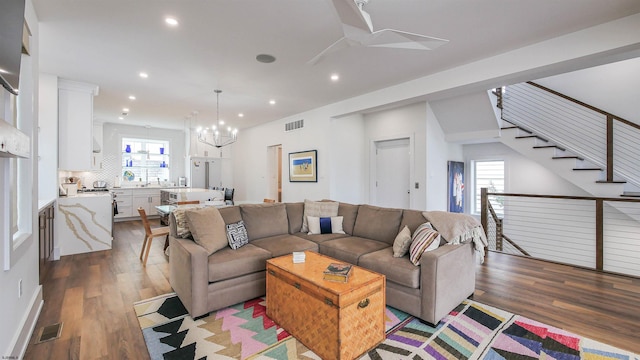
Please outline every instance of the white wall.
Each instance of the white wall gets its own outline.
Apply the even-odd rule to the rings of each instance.
[[[0,318],[2,322],[0,329],[0,355],[4,357],[13,356],[17,358],[23,355],[42,302],[42,294],[39,282],[38,255],[38,223],[37,219],[38,187],[38,166],[37,162],[38,146],[37,126],[38,122],[38,76],[39,72],[38,35],[39,28],[36,15],[31,1],[27,0],[26,5],[25,18],[32,33],[31,42],[31,57],[23,56],[20,78],[20,86],[19,114],[26,125],[21,129],[31,137],[31,160],[24,162],[30,166],[32,177],[26,186],[30,187],[32,196],[24,201],[30,204],[33,222],[31,230],[32,234],[17,248],[10,250],[11,266],[10,270],[0,272]],[[8,159],[0,158],[0,175],[3,190],[0,194],[0,202],[3,220],[0,224],[0,240],[3,244],[0,248],[0,259],[4,259],[6,255],[4,246],[10,235],[7,219],[8,217],[10,186],[5,179]],[[18,298],[18,284],[22,280],[22,296]],[[0,109],[5,107],[4,88],[2,91],[1,104]]]
[[[462,145],[446,142],[446,137],[438,119],[429,104],[427,104],[426,113],[427,140],[426,143],[426,165],[427,181],[426,192],[427,196],[426,207],[427,210],[436,210],[447,211],[447,161],[463,161],[463,152]]]
[[[471,174],[470,160],[505,160],[505,192],[516,193],[551,195],[584,196],[592,196],[583,190],[531,160],[505,145],[501,143],[488,143],[482,144],[463,145],[466,174],[465,184],[471,184],[470,178]],[[469,200],[470,190],[468,186],[465,194]]]
[[[331,120],[330,141],[330,186],[328,198],[339,201],[355,204],[365,203],[368,198],[368,163],[361,160],[366,156],[368,149],[365,137],[359,135],[365,133],[365,122],[362,115],[356,114]]]
[[[57,198],[58,192],[57,182],[58,172],[57,168],[58,160],[58,91],[57,76],[49,74],[39,74],[39,92],[38,147],[38,198],[43,201],[46,201]]]
[[[368,202],[372,201],[375,177],[375,170],[372,162],[375,141],[409,138],[412,140],[411,158],[410,185],[410,208],[426,210],[426,160],[425,156],[426,142],[426,105],[424,101],[414,104],[364,115],[365,125],[366,152],[362,162],[367,165],[367,176]],[[415,189],[414,185],[417,181],[419,188]]]

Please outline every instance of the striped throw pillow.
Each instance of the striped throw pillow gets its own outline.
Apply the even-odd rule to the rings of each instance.
[[[412,241],[409,252],[410,256],[410,261],[417,266],[420,264],[420,260],[424,252],[437,249],[440,243],[440,234],[432,228],[430,223],[424,223],[416,229],[412,237]]]

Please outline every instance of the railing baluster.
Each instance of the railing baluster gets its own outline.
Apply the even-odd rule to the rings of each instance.
[[[606,173],[606,177],[608,182],[612,182],[614,177],[614,164],[613,166],[614,158],[614,136],[613,123],[614,119],[612,115],[608,114],[606,120]]]

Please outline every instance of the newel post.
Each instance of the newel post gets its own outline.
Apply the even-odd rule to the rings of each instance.
[[[608,114],[606,122],[606,176],[608,183],[613,181],[614,166],[613,168],[614,136],[613,123],[614,119],[612,115]]]

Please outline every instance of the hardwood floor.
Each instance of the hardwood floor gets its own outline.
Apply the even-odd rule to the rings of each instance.
[[[170,292],[167,258],[163,254],[163,239],[154,239],[146,269],[138,258],[144,233],[141,221],[115,223],[113,250],[65,257],[51,265],[44,284],[45,303],[24,359],[149,359],[145,344],[132,306],[133,302]],[[484,264],[478,266],[474,300],[506,310],[640,354],[640,338],[636,329],[640,321],[640,279],[603,274],[587,270],[494,253],[489,253]],[[40,327],[63,321],[62,333],[59,339],[34,345]],[[153,225],[159,226],[156,219]]]

